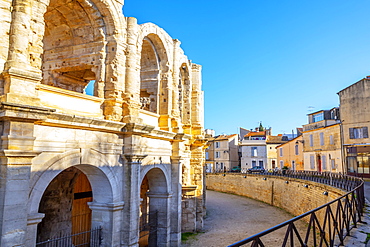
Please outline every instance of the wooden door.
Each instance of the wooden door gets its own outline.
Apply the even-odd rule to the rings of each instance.
[[[74,198],[72,206],[72,235],[84,232],[91,231],[91,210],[87,204],[87,202],[91,202],[93,198],[92,197],[92,191],[91,186],[85,174],[80,173],[77,178],[74,187]],[[90,233],[84,233],[86,234],[81,234],[73,236],[72,240],[74,245],[83,246],[89,246],[90,238]]]

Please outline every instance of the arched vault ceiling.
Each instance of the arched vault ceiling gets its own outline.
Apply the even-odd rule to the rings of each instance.
[[[86,0],[51,0],[44,17],[45,21],[45,28],[44,47],[46,50],[57,47],[76,45],[96,41],[103,38],[102,32],[98,29],[103,29],[104,23],[100,14],[94,5]]]

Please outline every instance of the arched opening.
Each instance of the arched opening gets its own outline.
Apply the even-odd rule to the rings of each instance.
[[[44,84],[80,93],[84,93],[88,84],[98,82],[104,61],[104,56],[101,55],[104,50],[104,32],[103,23],[97,11],[93,9],[94,5],[81,0],[71,1],[65,0],[59,1],[55,0],[51,0],[44,15],[45,28],[43,40],[42,69],[43,75],[42,84]],[[96,89],[93,95],[98,96]]]
[[[160,74],[160,59],[158,55],[157,51],[151,39],[147,37],[143,39],[140,64],[141,68],[140,73],[140,95],[141,109],[149,111],[154,113],[158,113],[158,89]]]
[[[144,177],[141,184],[140,196],[141,200],[140,211],[141,218],[140,219],[140,238],[139,245],[140,247],[151,246],[165,246],[169,240],[170,225],[169,212],[169,204],[170,196],[168,192],[167,183],[164,173],[158,168],[153,168]]]
[[[91,230],[91,210],[87,204],[93,200],[92,188],[89,181],[85,174],[75,167],[70,167],[62,172],[53,179],[46,189],[39,204],[39,212],[45,214],[42,222],[38,224],[37,233],[37,242],[40,243],[56,237],[76,235],[75,236],[61,240],[73,246],[89,246],[90,242],[90,233],[80,234],[79,233],[87,232]]]
[[[191,95],[188,93],[191,91],[190,84],[190,74],[188,66],[184,63],[183,63],[180,68],[179,76],[178,91],[178,104],[180,116],[184,124],[190,124],[190,107]]]

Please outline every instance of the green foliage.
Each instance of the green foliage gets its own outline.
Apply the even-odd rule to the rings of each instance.
[[[186,241],[190,239],[195,239],[196,237],[199,233],[189,232],[184,232],[186,233],[182,233],[181,236],[181,241]]]

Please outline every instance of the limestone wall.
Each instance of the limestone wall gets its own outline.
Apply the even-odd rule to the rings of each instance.
[[[266,181],[264,176],[257,175],[237,174],[226,174],[224,177],[223,174],[206,174],[206,185],[207,189],[230,193],[248,197],[258,200],[283,209],[291,213],[296,216],[318,207],[331,201],[346,193],[347,192],[326,185],[297,179],[274,177],[266,177]],[[328,191],[328,195],[323,194],[324,191]],[[308,185],[307,189],[304,185]]]

